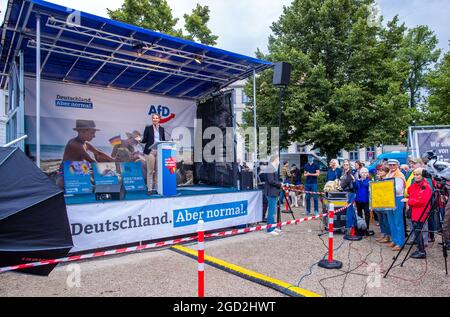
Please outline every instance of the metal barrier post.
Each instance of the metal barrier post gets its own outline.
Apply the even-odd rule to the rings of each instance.
[[[318,264],[318,266],[323,268],[330,269],[338,269],[342,268],[343,264],[342,262],[335,260],[333,260],[333,251],[334,229],[334,204],[330,203],[329,205],[328,218],[328,236],[329,234],[328,243],[328,259],[322,259]]]
[[[198,224],[198,231],[197,229],[198,235],[198,297],[204,297],[204,291],[205,287],[204,282],[204,221],[199,219]]]

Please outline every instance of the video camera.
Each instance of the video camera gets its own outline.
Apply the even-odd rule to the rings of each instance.
[[[422,155],[422,159],[425,164],[427,164],[427,168],[423,169],[422,176],[425,178],[432,178],[439,182],[444,183],[450,181],[450,163],[439,161],[438,162],[436,154],[432,151],[428,151]]]

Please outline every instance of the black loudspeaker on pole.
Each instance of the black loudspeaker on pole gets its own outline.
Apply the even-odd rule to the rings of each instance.
[[[284,62],[277,62],[275,64],[273,78],[273,85],[279,87],[279,103],[280,101],[278,116],[279,133],[278,148],[278,154],[279,162],[278,171],[278,175],[280,178],[281,166],[281,157],[280,153],[281,149],[282,120],[283,106],[285,94],[285,91],[290,81],[291,71],[292,67],[291,64]],[[277,223],[281,222],[281,199],[278,199],[279,203],[277,207]]]
[[[273,79],[273,85],[278,86],[288,86],[290,81],[291,70],[292,68],[291,64],[284,62],[278,62],[276,63],[275,63]]]

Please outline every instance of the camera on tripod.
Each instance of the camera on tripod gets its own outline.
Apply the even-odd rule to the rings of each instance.
[[[432,151],[427,151],[422,155],[422,159],[427,166],[424,170],[423,168],[422,176],[425,178],[432,178],[440,183],[445,183],[450,181],[450,163],[445,162],[437,160],[436,154]]]

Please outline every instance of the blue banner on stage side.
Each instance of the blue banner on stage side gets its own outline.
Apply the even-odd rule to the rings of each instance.
[[[90,162],[66,161],[63,164],[65,194],[85,194],[92,193],[93,189],[91,181],[90,172]]]
[[[119,179],[118,178],[119,172],[118,174],[116,163],[112,162],[108,163],[93,163],[94,180],[96,185],[115,185],[119,183]]]
[[[179,209],[173,211],[173,215],[174,227],[180,227],[192,225],[196,224],[201,218],[204,222],[208,222],[244,216],[248,214],[248,201],[238,201],[236,202],[204,206],[186,209]]]
[[[120,167],[122,178],[122,182],[124,187],[126,191],[145,191],[146,187],[143,175],[142,166],[142,162],[124,162],[120,163]]]

